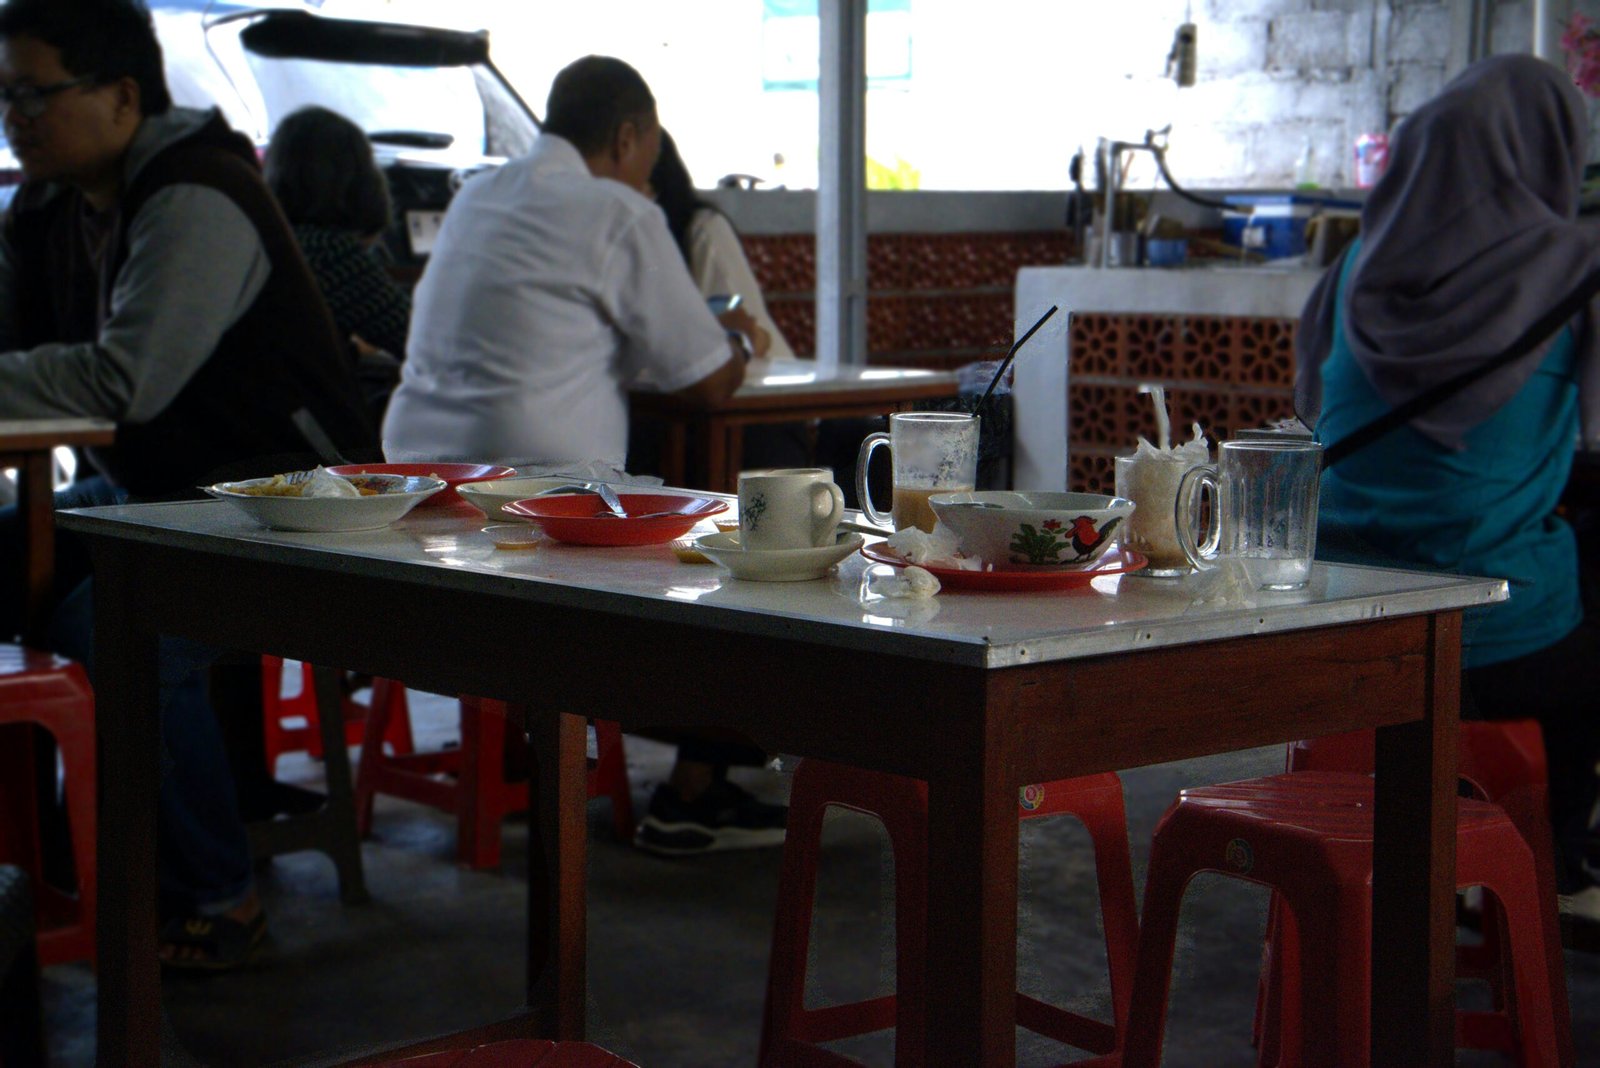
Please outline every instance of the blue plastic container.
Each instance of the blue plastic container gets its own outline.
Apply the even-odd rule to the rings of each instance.
[[[1224,212],[1223,241],[1259,253],[1270,259],[1303,255],[1307,250],[1305,235],[1306,222],[1317,211],[1329,208],[1360,209],[1360,202],[1319,195],[1293,193],[1289,194],[1243,194],[1229,195],[1222,198],[1228,203],[1251,208],[1250,211]]]

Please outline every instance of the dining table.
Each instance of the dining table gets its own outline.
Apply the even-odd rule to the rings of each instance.
[[[325,535],[266,530],[222,500],[94,508],[62,514],[60,524],[88,541],[95,563],[100,768],[97,1057],[100,1065],[155,1066],[159,1054],[160,978],[156,955],[157,634],[168,633],[391,677],[425,690],[500,698],[528,730],[531,771],[526,1010],[475,1029],[473,1037],[584,1038],[586,1027],[586,716],[618,719],[624,728],[698,727],[737,732],[774,751],[924,779],[928,796],[927,1064],[1008,1067],[1015,1063],[1019,790],[1031,784],[1366,728],[1377,732],[1371,991],[1374,1065],[1453,1064],[1456,751],[1462,610],[1506,598],[1504,581],[1319,563],[1301,591],[1226,595],[1195,581],[1087,574],[1031,591],[974,588],[911,599],[884,588],[895,567],[854,554],[815,582],[751,582],[679,557],[670,544],[602,549],[543,541],[530,551],[498,550],[475,515],[418,512],[380,531]],[[416,1042],[408,1052],[442,1048],[437,1040]]]
[[[23,553],[20,562],[23,595],[22,634],[25,643],[39,640],[44,631],[55,564],[53,476],[54,470],[53,452],[58,446],[108,446],[114,438],[115,424],[104,420],[80,418],[0,420],[0,469],[13,468],[17,471],[17,505],[23,533]]]
[[[961,383],[957,372],[886,366],[848,365],[824,366],[817,361],[800,359],[758,360],[749,363],[744,382],[729,399],[710,407],[699,407],[661,393],[641,390],[630,394],[634,414],[659,421],[665,426],[660,473],[667,484],[696,487],[715,492],[735,493],[741,468],[744,429],[752,425],[880,415],[909,409],[919,402],[955,398]]]

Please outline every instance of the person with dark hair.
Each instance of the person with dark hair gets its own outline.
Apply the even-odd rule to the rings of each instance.
[[[620,60],[590,55],[561,70],[550,91],[544,129],[529,155],[467,181],[448,211],[419,285],[402,378],[384,421],[384,448],[389,460],[495,462],[557,470],[623,470],[628,446],[628,387],[645,382],[691,406],[721,403],[742,383],[746,356],[731,344],[724,327],[745,330],[751,322],[738,311],[718,322],[694,286],[657,207],[645,196],[662,137],[652,95],[638,72]],[[764,758],[747,747],[684,743],[670,784],[658,788],[637,841],[660,853],[690,853],[782,842],[786,809],[761,803],[726,778],[727,764]]]
[[[411,309],[410,295],[390,278],[376,254],[378,243],[392,216],[388,184],[373,155],[371,143],[359,126],[332,110],[313,106],[297,110],[279,122],[264,156],[265,178],[287,216],[342,337],[349,339],[358,354],[358,371],[367,400],[379,419],[399,378],[399,359],[403,356]]]
[[[0,419],[96,417],[117,423],[115,444],[91,455],[102,473],[62,492],[58,507],[193,496],[197,483],[280,470],[286,457],[304,463],[308,447],[292,416],[305,409],[342,449],[356,449],[372,440],[349,361],[290,231],[260,176],[252,145],[216,113],[174,108],[164,85],[160,49],[146,8],[135,0],[12,0],[0,8],[0,113],[25,178],[0,225]],[[266,926],[253,887],[249,848],[203,674],[219,651],[164,637],[160,647],[160,718],[166,770],[159,793],[164,962],[177,967],[225,968],[246,959]],[[92,674],[92,593],[82,546],[58,539],[57,587],[64,595],[50,622],[48,638],[53,649],[84,661]],[[0,636],[18,632],[19,591],[0,588]],[[0,555],[20,554],[20,525],[14,513],[0,516]],[[21,569],[0,567],[7,581]]]
[[[737,232],[728,217],[700,196],[670,134],[663,130],[660,155],[649,179],[652,191],[667,220],[668,228],[703,296],[738,295],[758,328],[750,339],[757,358],[795,359],[793,350],[771,317]]]
[[[1585,614],[1579,593],[1580,558],[1571,527],[1554,513],[1570,474],[1581,424],[1591,437],[1600,431],[1600,341],[1594,302],[1532,350],[1422,411],[1323,472],[1318,555],[1328,558],[1505,578],[1511,599],[1465,611],[1462,623],[1462,718],[1537,718],[1544,734],[1562,909],[1590,921],[1600,921],[1600,835],[1595,825],[1600,729],[1594,694],[1600,685],[1600,625]],[[1361,236],[1329,270],[1306,304],[1297,341],[1296,407],[1323,443],[1334,444],[1468,370],[1486,366],[1559,306],[1578,282],[1600,268],[1600,228],[1576,216],[1587,152],[1587,108],[1565,71],[1528,55],[1504,55],[1477,62],[1401,123],[1393,140],[1389,167],[1364,205]]]

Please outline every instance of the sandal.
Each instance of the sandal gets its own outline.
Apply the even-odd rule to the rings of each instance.
[[[179,917],[167,921],[161,929],[160,943],[163,948],[169,947],[181,954],[162,958],[163,967],[185,970],[222,971],[236,968],[248,962],[266,935],[266,917],[263,909],[248,921],[238,921],[224,915]]]

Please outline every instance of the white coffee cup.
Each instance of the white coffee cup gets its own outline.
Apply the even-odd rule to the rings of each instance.
[[[768,469],[741,473],[739,481],[739,511],[742,547],[748,550],[776,550],[813,548],[831,543],[844,510],[842,490],[833,481],[832,470],[825,468],[798,468],[794,469]]]

